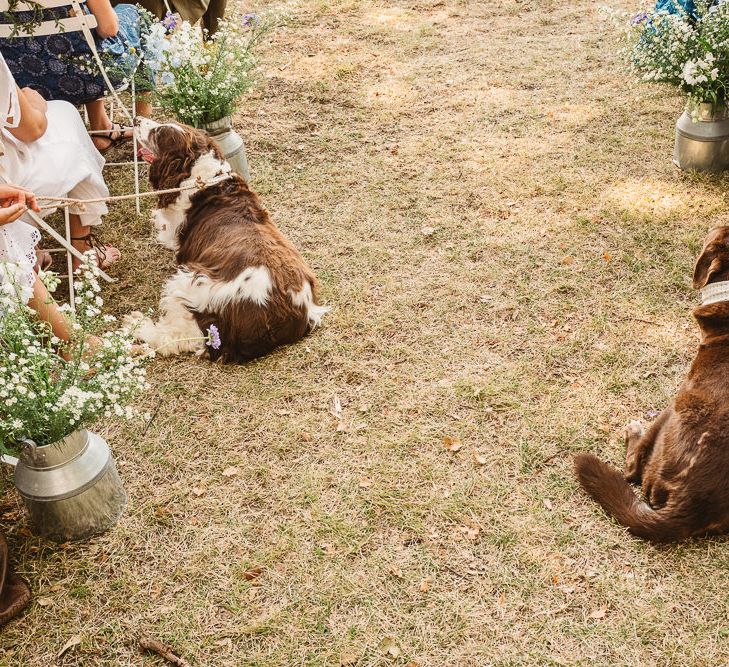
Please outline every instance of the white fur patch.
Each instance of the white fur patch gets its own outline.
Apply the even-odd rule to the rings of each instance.
[[[191,287],[191,274],[179,271],[164,286],[159,306],[160,318],[156,323],[138,313],[133,313],[126,317],[123,324],[134,333],[136,339],[146,343],[161,356],[169,356],[186,352],[202,353],[206,347],[203,334],[193,316],[186,306],[186,297]]]
[[[198,191],[195,187],[182,191],[174,202],[163,209],[155,209],[152,214],[153,223],[157,232],[157,238],[160,244],[169,249],[175,251],[178,247],[177,236],[179,228],[185,221],[190,205],[191,197]],[[182,181],[179,187],[184,188],[194,185],[199,181],[206,182],[220,175],[231,173],[231,167],[226,161],[218,159],[212,150],[198,159],[192,168],[190,177]]]
[[[190,288],[186,291],[185,298],[191,309],[198,311],[218,311],[233,302],[248,300],[263,307],[267,303],[273,286],[269,271],[265,266],[247,267],[237,278],[231,281],[215,281],[204,275],[199,275],[193,280]],[[182,269],[177,273],[191,276],[189,272]]]
[[[330,307],[316,305],[313,300],[313,295],[311,285],[308,280],[299,292],[295,292],[289,289],[289,295],[294,305],[300,307],[305,306],[307,310],[307,315],[311,328],[315,328],[321,324],[321,319],[326,313],[330,311]]]

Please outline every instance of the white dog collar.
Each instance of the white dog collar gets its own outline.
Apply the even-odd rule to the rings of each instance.
[[[724,301],[729,301],[729,281],[720,281],[722,282],[713,283],[706,286],[701,290],[702,305],[708,305]]]

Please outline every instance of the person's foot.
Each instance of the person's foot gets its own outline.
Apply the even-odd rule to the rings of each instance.
[[[79,252],[84,253],[92,249],[96,252],[98,268],[105,270],[118,261],[121,257],[120,251],[114,246],[107,244],[99,244],[91,234],[82,237],[72,238],[72,244]],[[75,257],[73,259],[73,266],[74,270],[78,269],[82,262]]]
[[[47,271],[52,267],[53,261],[51,254],[47,251],[41,249],[37,249],[36,252],[37,259],[37,263],[35,268],[37,273],[39,269],[40,270]]]
[[[103,131],[103,134],[95,134],[91,135],[93,142],[100,153],[104,153],[114,146],[129,141],[133,138],[133,127],[123,126],[117,123],[114,123],[109,126],[102,128],[94,128],[94,131]]]

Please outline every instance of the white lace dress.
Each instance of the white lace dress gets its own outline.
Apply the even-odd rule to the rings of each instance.
[[[105,198],[110,194],[102,176],[104,159],[94,146],[75,107],[67,102],[49,101],[47,113],[48,126],[44,135],[35,142],[27,143],[18,140],[7,131],[17,126],[20,120],[20,113],[15,82],[4,60],[0,54],[0,162],[0,175],[6,181],[23,187],[37,195],[64,196],[80,199]],[[22,268],[17,280],[32,286],[35,280],[34,266],[36,262],[35,248],[41,238],[37,229],[22,219],[7,225],[0,225],[0,262],[17,262]],[[105,203],[86,204],[83,210],[71,208],[70,212],[79,215],[83,225],[97,225],[108,211]],[[50,214],[53,210],[44,210],[43,216]]]
[[[41,238],[37,229],[20,220],[0,226],[0,277],[5,281],[12,280],[19,292],[28,298],[36,278],[34,267],[37,261],[35,249]],[[0,140],[4,140],[7,129],[17,127],[20,116],[19,105],[13,80],[3,60],[0,64],[0,129]],[[4,160],[5,150],[4,141],[0,141],[0,166]],[[3,180],[11,182],[8,176],[0,168],[0,176]]]

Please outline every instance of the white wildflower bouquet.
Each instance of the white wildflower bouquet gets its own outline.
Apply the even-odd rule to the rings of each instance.
[[[146,62],[157,75],[157,98],[163,110],[173,115],[180,121],[196,127],[224,118],[232,113],[238,100],[254,83],[253,69],[256,63],[253,51],[273,25],[270,20],[263,21],[253,14],[247,14],[240,20],[225,20],[220,22],[218,32],[205,40],[200,29],[169,13],[165,19],[152,25],[146,45]]]
[[[673,3],[673,13],[663,10],[644,11],[631,17],[628,23],[627,32],[631,65],[643,81],[669,84],[679,87],[686,95],[692,107],[702,103],[711,103],[716,109],[726,103],[729,80],[729,0],[696,0],[692,11],[688,11],[678,2]]]
[[[105,330],[114,320],[113,316],[102,316],[98,268],[90,257],[75,279],[76,313],[62,306],[71,325],[71,340],[67,342],[57,339],[45,321],[39,319],[26,302],[29,295],[13,280],[18,266],[11,264],[0,264],[0,453],[18,451],[21,440],[30,438],[39,445],[46,445],[59,440],[79,428],[88,426],[98,418],[116,416],[129,419],[138,414],[128,404],[148,386],[145,373],[146,357],[132,354],[132,337],[122,330]],[[55,289],[59,281],[55,274],[46,274],[41,277],[50,289]]]

